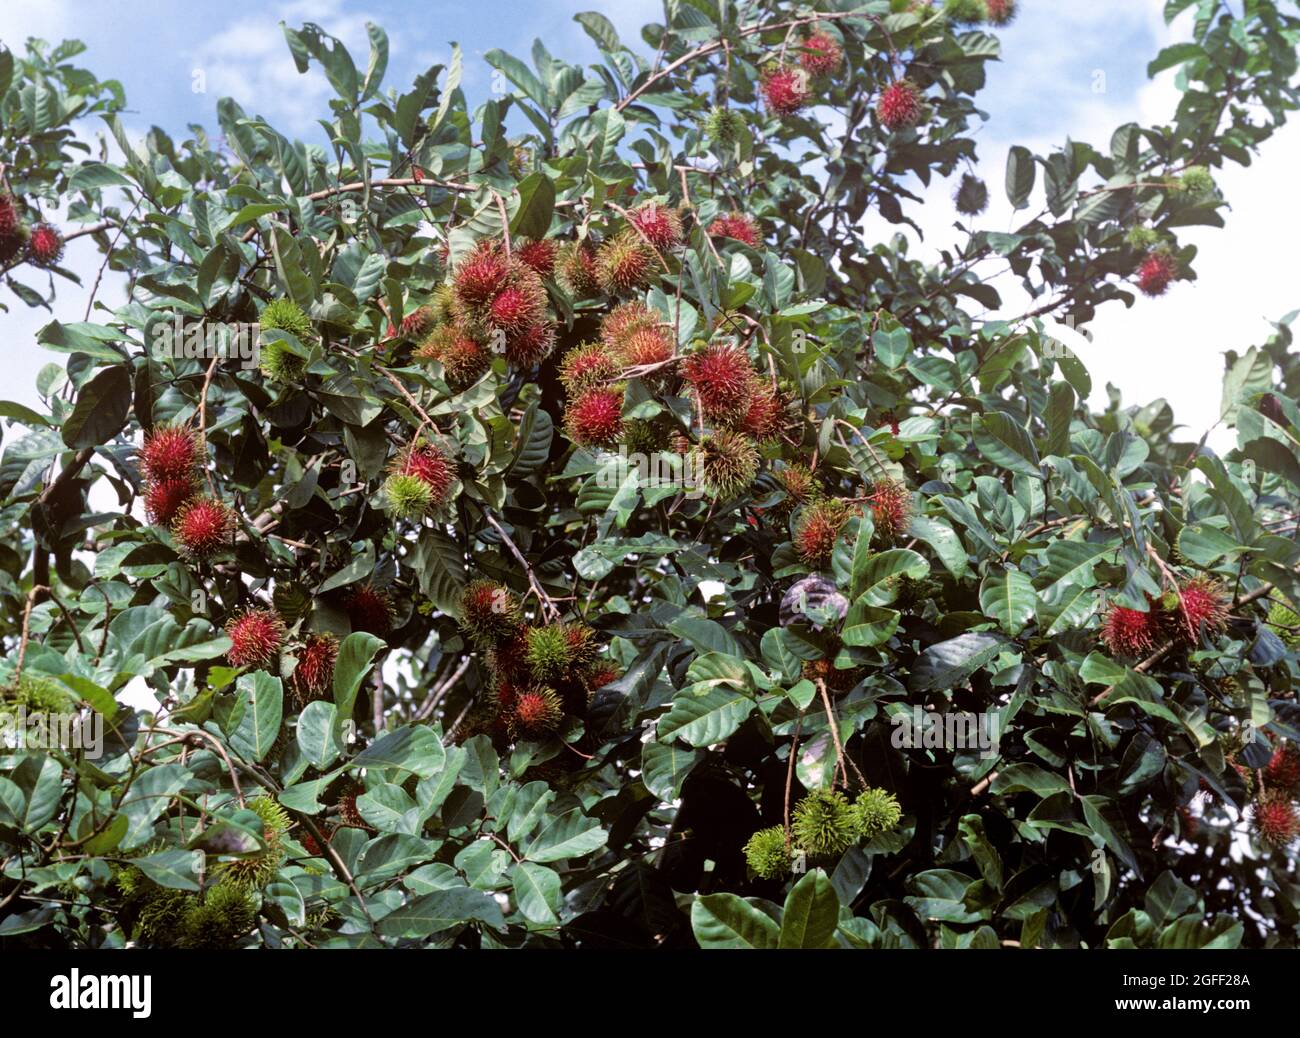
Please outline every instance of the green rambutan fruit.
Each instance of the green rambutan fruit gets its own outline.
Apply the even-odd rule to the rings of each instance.
[[[774,826],[756,831],[744,845],[743,852],[750,870],[761,878],[769,880],[779,879],[789,874],[791,870],[791,852],[787,849],[785,832],[782,826]]]
[[[636,232],[630,230],[619,233],[602,245],[596,256],[596,272],[601,290],[607,295],[616,296],[643,288],[650,283],[656,259],[653,251]]]
[[[859,793],[852,806],[852,812],[857,832],[861,839],[870,839],[896,827],[902,816],[901,808],[895,796],[884,789],[870,787]]]
[[[67,713],[75,709],[79,700],[76,696],[53,679],[35,673],[28,669],[15,681],[0,689],[0,715],[12,713],[22,707],[29,713]]]
[[[1291,649],[1300,649],[1300,615],[1287,604],[1275,601],[1271,604],[1267,618],[1267,623],[1278,637]]]
[[[174,947],[182,930],[185,917],[194,900],[193,895],[176,889],[160,887],[149,882],[148,887],[138,895],[143,899],[132,934],[134,940],[161,947]]]
[[[285,859],[284,838],[291,825],[291,819],[283,807],[268,796],[259,796],[247,802],[246,807],[260,818],[263,824],[263,840],[266,849],[258,853],[221,862],[214,871],[219,875],[220,882],[241,890],[248,891],[260,888],[274,876]]]
[[[1129,228],[1125,235],[1125,243],[1130,247],[1143,252],[1150,250],[1161,241],[1161,235],[1152,228],[1138,224]]]
[[[945,0],[944,7],[944,13],[951,21],[961,24],[977,24],[987,20],[989,13],[986,0]]]
[[[1212,176],[1207,168],[1203,166],[1191,166],[1186,169],[1179,178],[1177,190],[1182,194],[1195,198],[1207,196],[1213,193],[1215,189],[1215,183]]]
[[[201,901],[196,896],[189,899],[182,917],[176,942],[178,947],[188,949],[230,949],[256,926],[257,912],[255,901],[247,890],[225,883],[219,883],[207,889]]]
[[[859,819],[848,799],[842,793],[832,790],[817,790],[811,792],[798,803],[792,812],[791,829],[797,845],[815,859],[837,856],[857,842],[859,835]]]
[[[791,463],[778,470],[775,474],[777,480],[786,496],[777,508],[781,514],[787,515],[803,505],[823,496],[823,491],[819,480],[809,467],[801,463]]]
[[[529,628],[526,633],[526,644],[525,659],[532,675],[538,682],[546,682],[563,676],[574,662],[573,652],[567,627],[563,623]]]
[[[750,485],[757,474],[761,458],[757,444],[741,433],[724,430],[705,436],[695,450],[696,463],[702,489],[715,498],[725,500],[741,493]]]
[[[739,140],[745,129],[745,118],[740,112],[725,107],[714,105],[703,122],[703,132],[705,137],[712,146],[719,149],[728,149]]]
[[[383,489],[388,508],[396,518],[415,520],[424,516],[433,507],[433,492],[429,484],[415,476],[395,473],[386,478]]]
[[[268,302],[259,315],[258,323],[261,330],[279,330],[289,333],[303,343],[312,337],[312,327],[309,317],[297,303],[287,297]]]
[[[298,354],[289,343],[282,340],[272,340],[260,345],[260,371],[268,378],[276,382],[288,385],[295,385],[300,383],[306,372],[308,364],[307,359]]]

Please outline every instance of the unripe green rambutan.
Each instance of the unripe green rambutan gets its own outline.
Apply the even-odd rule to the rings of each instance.
[[[201,901],[196,895],[189,899],[181,920],[176,942],[178,947],[186,949],[230,949],[256,925],[257,912],[255,903],[248,891],[227,883],[219,883],[207,889]]]
[[[422,518],[433,506],[433,494],[431,486],[414,475],[395,474],[386,477],[383,489],[388,508],[396,518],[414,520]]]
[[[703,134],[712,146],[723,149],[729,148],[738,141],[745,128],[745,120],[740,112],[725,107],[714,105],[703,123]]]
[[[1272,602],[1267,618],[1267,624],[1272,628],[1274,633],[1291,649],[1300,649],[1300,615],[1287,605],[1281,602]]]
[[[801,506],[822,496],[823,492],[821,485],[816,476],[808,466],[800,463],[788,464],[776,472],[777,480],[787,497],[780,503],[779,510],[782,514],[788,514]]]
[[[613,296],[627,293],[647,286],[651,280],[656,259],[653,251],[638,234],[631,230],[621,232],[603,244],[596,257],[596,272],[600,287],[605,294]]]
[[[292,822],[283,807],[270,797],[260,796],[247,802],[247,808],[262,820],[265,849],[257,854],[231,859],[218,865],[216,870],[221,882],[241,890],[248,891],[262,887],[276,874],[285,857],[283,839]]]
[[[953,22],[963,24],[976,24],[987,20],[989,13],[986,0],[945,0],[944,13]]]
[[[1215,189],[1215,184],[1212,176],[1207,168],[1203,166],[1191,166],[1185,170],[1178,180],[1178,192],[1193,197],[1202,197],[1212,194]]]
[[[0,715],[14,712],[21,707],[29,713],[67,713],[77,706],[77,697],[54,680],[35,673],[28,669],[15,681],[0,689]]]
[[[860,839],[870,839],[896,827],[902,816],[901,808],[895,796],[884,789],[871,787],[862,791],[851,806],[857,832]]]
[[[529,628],[526,634],[525,660],[532,675],[538,682],[546,682],[563,676],[573,663],[573,653],[568,632],[564,625],[554,624]]]
[[[743,850],[748,866],[753,873],[761,878],[770,880],[779,879],[789,874],[791,870],[791,852],[787,849],[785,832],[782,826],[775,826],[759,830],[752,835],[744,846]]]
[[[259,315],[258,323],[261,330],[281,330],[292,335],[304,344],[312,335],[312,326],[309,318],[300,306],[291,299],[282,298],[268,302]]]
[[[287,385],[299,384],[307,371],[308,360],[295,352],[289,343],[279,339],[266,342],[260,346],[260,370],[268,379]]]
[[[833,857],[842,853],[857,841],[859,834],[859,821],[853,807],[841,792],[830,790],[814,790],[803,798],[794,808],[791,819],[792,833],[799,847],[815,858]]]
[[[1129,228],[1125,235],[1125,241],[1127,245],[1139,251],[1147,251],[1157,245],[1161,240],[1160,234],[1152,228],[1138,224]]]
[[[744,434],[727,430],[721,430],[703,438],[696,449],[702,489],[712,497],[725,500],[738,495],[750,485],[757,474],[761,458],[757,445]]]
[[[955,202],[958,212],[964,215],[973,216],[983,213],[987,208],[989,200],[989,191],[985,181],[966,172],[961,179],[960,184],[955,196]]]
[[[470,581],[461,594],[461,627],[475,645],[485,648],[497,643],[518,630],[522,622],[522,610],[517,596],[503,585],[488,579]]]
[[[669,445],[669,438],[666,428],[659,422],[640,419],[633,419],[624,422],[620,443],[626,447],[628,454],[640,454],[649,457],[657,452],[664,451]]]

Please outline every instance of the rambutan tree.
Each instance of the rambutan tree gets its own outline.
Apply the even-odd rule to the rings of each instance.
[[[386,87],[387,36],[373,25],[365,68],[315,24],[285,29],[289,60],[335,90],[315,141],[296,141],[226,98],[216,108],[218,136],[126,135],[121,89],[71,64],[77,45],[0,51],[0,240],[8,305],[50,308],[36,345],[64,356],[39,374],[40,410],[7,402],[1,468],[0,943],[53,946],[1166,947],[1296,945],[1300,899],[1295,882],[1300,413],[1289,317],[1265,344],[1228,354],[1222,394],[1227,454],[1181,435],[1165,402],[1091,410],[1088,364],[1048,335],[1045,317],[1085,326],[1102,304],[1149,307],[1196,266],[1182,228],[1222,222],[1216,170],[1248,161],[1295,105],[1297,17],[1277,3],[1169,0],[1170,17],[1195,7],[1190,37],[1155,56],[1151,73],[1177,67],[1182,99],[1164,124],[1120,126],[1108,142],[1009,152],[1004,186],[976,176],[977,96],[1012,0],[691,2],[626,43],[600,13],[578,15],[602,61],[580,68],[535,43],[530,60],[488,51],[508,90],[473,104],[461,88],[461,51],[405,88]],[[866,228],[912,222],[923,186],[952,179],[957,242],[930,264]],[[64,242],[93,239],[108,276],[67,294]],[[1017,216],[1009,234],[982,225],[990,194],[1004,191]],[[33,720],[71,717],[80,725],[39,745]],[[107,130],[88,150],[72,124],[94,114]],[[1031,300],[1008,315],[1007,279]]]

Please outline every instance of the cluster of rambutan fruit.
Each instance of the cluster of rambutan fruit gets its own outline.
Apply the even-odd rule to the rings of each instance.
[[[461,597],[461,626],[471,643],[486,655],[491,681],[489,697],[472,711],[456,735],[460,740],[483,733],[501,748],[520,739],[541,740],[559,731],[566,715],[581,719],[594,692],[620,677],[620,670],[601,655],[601,645],[595,630],[576,620],[532,624],[525,619],[522,603],[512,590],[492,580],[481,579],[468,583]]]
[[[28,261],[41,267],[54,267],[62,257],[64,242],[63,236],[57,228],[44,221],[28,224],[25,220],[18,201],[9,193],[0,193],[0,264],[8,264],[21,254]]]
[[[1166,641],[1173,640],[1192,645],[1199,644],[1202,632],[1213,635],[1226,629],[1228,610],[1227,597],[1221,585],[1211,577],[1200,574],[1180,584],[1178,588],[1159,597],[1148,597],[1148,610],[1142,611],[1112,603],[1103,618],[1100,638],[1112,655],[1141,656],[1149,653]]]
[[[205,447],[197,431],[183,425],[158,425],[146,434],[138,459],[143,482],[145,511],[153,524],[169,526],[178,549],[192,559],[207,559],[222,549],[230,542],[237,524],[233,510],[218,498],[204,493],[202,473],[206,459]]]
[[[797,511],[794,533],[794,547],[801,560],[811,568],[824,568],[829,564],[837,538],[850,518],[861,513],[859,499],[851,500],[827,494],[820,480],[806,465],[792,464],[777,472],[777,479],[787,496],[787,507]],[[909,526],[913,513],[912,496],[905,483],[889,477],[883,477],[874,482],[860,501],[868,506],[874,523],[874,536],[883,543],[891,543],[898,539]]]
[[[790,874],[802,857],[805,863],[826,862],[836,858],[858,842],[871,839],[895,828],[903,816],[896,796],[883,789],[867,786],[851,802],[843,792],[832,789],[811,791],[796,804],[791,813],[789,831],[780,825],[759,830],[752,835],[744,847],[744,853],[751,872],[763,879],[780,879]]]
[[[1266,844],[1279,848],[1289,845],[1300,833],[1300,817],[1297,813],[1296,801],[1300,794],[1300,752],[1292,742],[1283,742],[1275,748],[1267,765],[1257,773],[1239,763],[1234,764],[1252,797],[1251,817],[1255,830]]]

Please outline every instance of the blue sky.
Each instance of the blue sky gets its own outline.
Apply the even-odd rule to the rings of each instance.
[[[386,85],[404,89],[416,74],[448,57],[450,40],[459,41],[465,53],[465,87],[472,97],[485,97],[492,72],[481,54],[498,46],[526,59],[535,36],[557,57],[586,63],[597,55],[573,14],[598,9],[612,19],[627,45],[640,46],[640,24],[661,18],[659,0],[479,0],[473,3],[420,0],[289,0],[285,2],[165,3],[149,0],[7,0],[0,12],[0,39],[17,50],[25,36],[82,39],[90,49],[79,62],[124,84],[132,111],[124,121],[134,134],[156,125],[181,138],[192,121],[213,128],[215,102],[226,93],[288,134],[312,137],[330,91],[318,69],[298,75],[277,24],[313,21],[344,40],[363,69],[366,61],[365,21],[377,22],[388,31],[392,51]],[[1113,381],[1131,403],[1166,396],[1197,435],[1216,421],[1223,349],[1242,349],[1267,335],[1266,322],[1300,305],[1288,264],[1277,262],[1276,243],[1300,237],[1300,209],[1292,204],[1292,173],[1300,156],[1300,131],[1290,126],[1267,147],[1255,167],[1219,178],[1234,208],[1227,216],[1229,231],[1200,230],[1187,237],[1202,247],[1198,284],[1177,286],[1165,299],[1102,312],[1085,359],[1099,388]],[[1001,34],[1004,61],[990,66],[989,87],[978,100],[991,119],[980,132],[981,170],[992,186],[995,203],[981,226],[1007,230],[1015,217],[1000,199],[1007,147],[1018,142],[1042,153],[1068,136],[1105,146],[1114,127],[1128,120],[1159,121],[1172,112],[1178,97],[1169,74],[1152,84],[1144,74],[1147,61],[1186,26],[1164,27],[1161,0],[1022,0],[1020,18]],[[34,345],[31,334],[49,318],[16,305],[3,321],[11,348],[19,347],[17,380],[1,395],[33,403],[31,383],[40,365],[59,358]],[[926,233],[925,252],[952,243],[951,183],[936,183],[916,217]],[[68,261],[89,286],[99,262],[89,241],[73,242]],[[87,290],[61,289],[60,315],[81,314]],[[896,228],[868,219],[867,226],[887,236]]]

